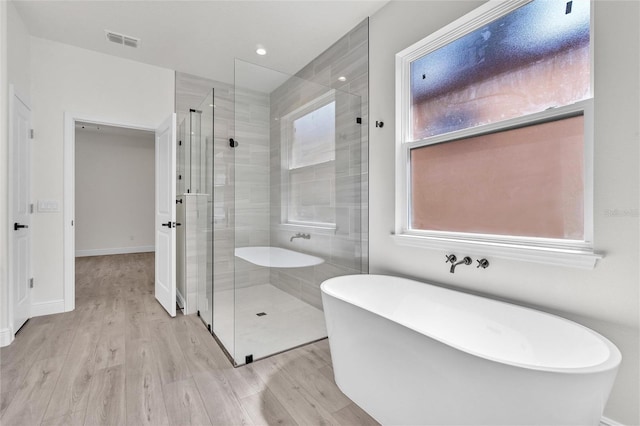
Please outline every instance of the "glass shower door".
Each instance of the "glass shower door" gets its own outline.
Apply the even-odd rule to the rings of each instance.
[[[189,115],[186,120],[189,124],[185,133],[185,156],[188,167],[183,178],[185,189],[185,198],[192,209],[187,226],[193,227],[189,232],[186,244],[190,250],[191,256],[196,256],[190,263],[192,269],[187,272],[189,279],[196,283],[196,300],[197,312],[204,324],[211,330],[213,311],[212,306],[213,236],[212,221],[213,187],[212,181],[213,169],[213,125],[214,113],[210,105],[214,96],[212,90],[196,109],[191,109]]]
[[[215,89],[212,101],[209,105],[214,111],[214,138],[212,162],[212,176],[208,181],[212,184],[213,201],[211,208],[211,221],[213,233],[213,256],[211,260],[211,270],[212,284],[208,298],[211,304],[212,314],[212,330],[215,336],[230,356],[233,347],[234,337],[234,294],[233,290],[234,274],[233,264],[234,226],[233,208],[234,198],[234,150],[230,147],[228,130],[233,128],[233,92],[230,85],[227,89],[223,87]]]
[[[362,273],[362,182],[361,99],[355,95],[242,61],[235,60],[234,140],[238,143],[234,150],[234,255],[233,308],[233,337],[230,347],[223,341],[237,366],[267,356],[327,337],[319,284],[332,276]]]

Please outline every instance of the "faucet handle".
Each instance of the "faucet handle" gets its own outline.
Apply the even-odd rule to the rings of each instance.
[[[477,268],[480,268],[485,269],[489,266],[489,262],[486,258],[482,258],[484,259],[476,260],[478,263]]]
[[[445,263],[452,263],[452,264],[456,262],[457,261],[457,257],[453,254],[449,254],[451,255],[445,255],[446,259]]]

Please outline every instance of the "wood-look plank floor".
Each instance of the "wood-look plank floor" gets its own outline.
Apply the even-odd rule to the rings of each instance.
[[[7,426],[64,425],[376,425],[375,421],[339,391],[334,382],[328,344],[325,340],[234,369],[198,317],[192,316],[169,317],[153,297],[154,273],[154,254],[130,254],[76,258],[76,309],[72,312],[33,318],[20,331],[11,345],[0,350],[0,424]]]

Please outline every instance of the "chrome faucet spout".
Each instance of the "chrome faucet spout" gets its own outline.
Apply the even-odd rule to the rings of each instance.
[[[291,242],[296,238],[310,239],[312,235],[308,234],[301,233],[297,233],[290,238],[290,242]]]
[[[451,267],[450,268],[450,273],[454,273],[455,271],[456,266],[460,265],[461,264],[470,265],[472,264],[472,260],[470,257],[466,256],[460,261],[456,263],[452,263]]]

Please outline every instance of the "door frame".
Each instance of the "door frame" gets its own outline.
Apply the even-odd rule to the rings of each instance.
[[[155,123],[150,125],[127,122],[114,118],[69,112],[64,112],[63,173],[63,273],[64,291],[63,296],[65,312],[75,310],[75,228],[74,224],[75,218],[75,125],[77,121],[101,125],[118,127],[152,132],[155,134],[157,127]]]
[[[8,231],[13,224],[13,205],[14,183],[13,174],[14,170],[13,157],[13,135],[14,131],[13,124],[13,116],[15,112],[14,99],[17,98],[28,108],[31,114],[30,99],[26,96],[13,84],[9,84],[8,97],[8,150],[7,154],[8,162],[8,186],[7,221],[6,225]],[[14,328],[15,323],[14,318],[14,295],[13,240],[13,236],[9,231],[7,240],[8,255],[7,262],[8,278],[7,307],[9,336],[2,336],[2,345],[9,344],[13,341],[16,330]],[[32,239],[30,230],[29,276],[33,271],[31,243]],[[32,195],[32,182],[30,177],[29,182],[30,200]],[[31,151],[31,148],[29,151],[29,159],[30,165],[32,165]],[[31,166],[29,173],[31,174]],[[9,341],[4,340],[9,339]]]

